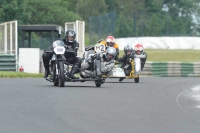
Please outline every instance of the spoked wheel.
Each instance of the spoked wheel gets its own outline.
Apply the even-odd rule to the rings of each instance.
[[[60,87],[64,87],[65,85],[65,78],[64,69],[64,65],[63,61],[59,61],[58,63],[58,66],[59,70],[58,68],[59,78],[59,84],[58,84]]]
[[[135,82],[135,83],[139,83],[139,76],[138,78],[134,78]]]
[[[56,67],[54,63],[53,68],[53,82],[54,86],[58,86],[59,82],[58,77],[56,75]]]

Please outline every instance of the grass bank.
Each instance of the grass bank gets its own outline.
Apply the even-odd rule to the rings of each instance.
[[[0,78],[42,78],[43,76],[43,74],[34,74],[30,73],[20,72],[6,71],[0,71]]]
[[[168,61],[177,62],[200,62],[200,50],[173,50],[157,49],[145,49],[145,51],[148,55],[147,61],[158,62],[170,62]],[[120,51],[120,55],[118,56],[123,57],[121,56],[125,53],[122,51]]]

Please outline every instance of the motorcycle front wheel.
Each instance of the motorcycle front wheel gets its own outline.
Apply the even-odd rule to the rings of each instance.
[[[65,78],[64,69],[64,65],[63,61],[59,61],[58,63],[58,67],[59,79],[59,84],[57,84],[61,87],[64,87],[65,85]]]
[[[53,69],[53,76],[52,74],[53,80],[52,78],[54,86],[58,86],[59,83],[58,78],[56,75],[56,64],[54,62]]]

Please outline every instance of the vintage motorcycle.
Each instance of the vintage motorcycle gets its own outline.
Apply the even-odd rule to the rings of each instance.
[[[99,80],[95,80],[95,83],[97,87],[100,87],[102,83],[103,84],[105,82],[105,78],[104,80],[103,75],[101,69],[101,58],[100,54],[106,50],[105,46],[97,44],[96,45],[85,49],[85,51],[83,55],[83,63],[87,62],[88,59],[92,57],[93,57],[92,65],[93,64],[92,70],[89,71],[92,71],[93,74],[88,73],[85,71],[89,76],[90,74],[90,78],[92,76],[94,78]]]
[[[65,82],[76,82],[95,81],[96,88],[97,87],[99,87],[104,83],[105,79],[103,79],[101,73],[100,68],[99,61],[95,59],[94,62],[94,75],[91,75],[91,78],[87,78],[85,79],[81,78],[77,79],[71,79],[69,76],[69,74],[73,65],[67,62],[65,56],[64,57],[65,52],[73,52],[75,51],[70,51],[66,50],[65,45],[63,41],[58,40],[53,43],[53,50],[51,51],[46,51],[44,52],[49,53],[49,52],[53,53],[53,55],[49,63],[50,69],[50,78],[46,78],[47,81],[53,82],[54,86],[58,86],[63,87],[65,86]],[[78,67],[79,71],[84,71],[79,68]]]
[[[141,60],[140,55],[136,55],[134,59],[132,59],[129,61],[131,66],[132,66],[132,71],[131,69],[130,75],[126,76],[126,75],[123,68],[120,68],[118,64],[116,63],[114,68],[109,72],[107,74],[103,74],[103,78],[121,78],[134,79],[135,83],[139,83],[139,77],[141,70]],[[106,50],[105,46],[106,45],[97,43],[93,48],[94,49],[91,49],[95,51],[91,51],[87,54],[91,54],[91,55],[98,52],[101,53],[105,52]]]

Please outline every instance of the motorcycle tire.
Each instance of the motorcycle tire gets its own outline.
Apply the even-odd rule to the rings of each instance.
[[[59,79],[59,84],[57,84],[61,87],[64,87],[65,85],[65,78],[64,69],[64,65],[63,61],[59,61],[58,63],[58,67]]]

